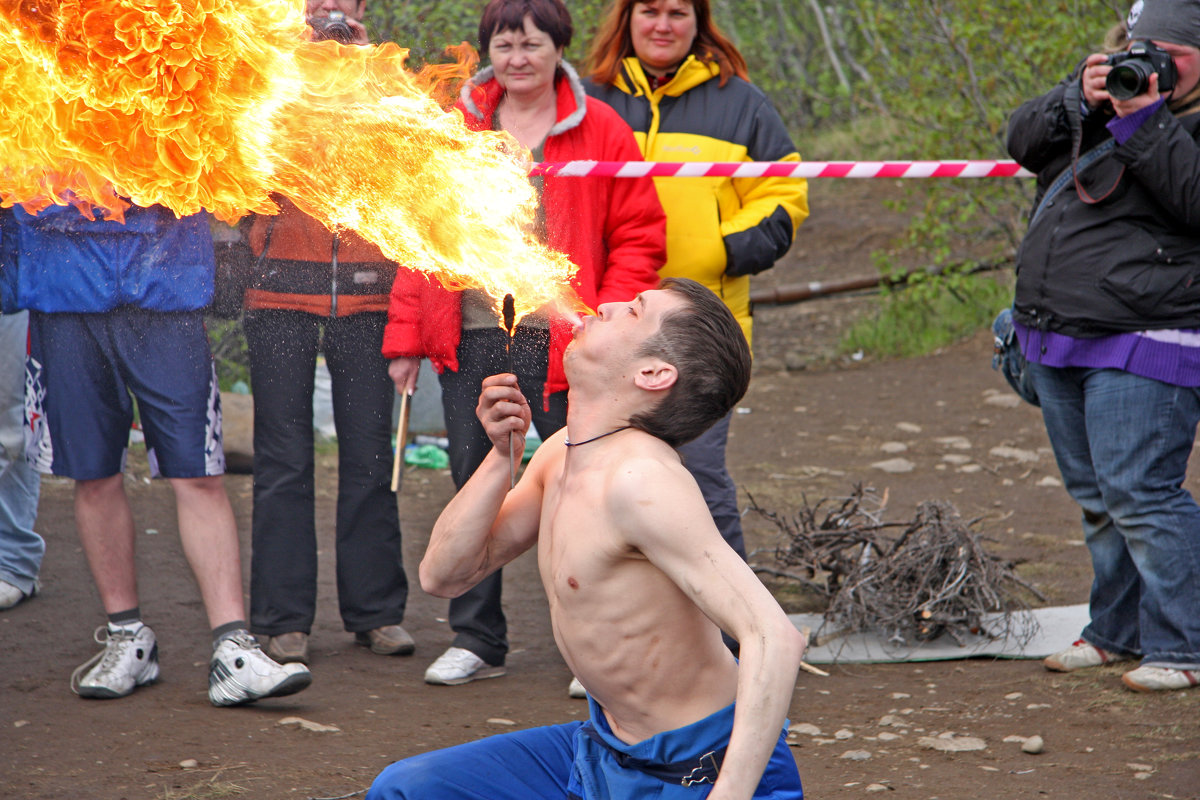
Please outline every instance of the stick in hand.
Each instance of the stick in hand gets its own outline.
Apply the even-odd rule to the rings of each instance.
[[[391,481],[391,491],[395,492],[399,491],[402,468],[402,454],[406,443],[408,428],[408,406],[409,394],[407,389],[401,393],[401,403],[396,435],[396,442]]]
[[[515,320],[515,297],[510,293],[505,295],[503,302],[503,321],[508,337],[506,344],[507,367],[509,372],[513,373],[513,364],[511,350],[511,345]],[[516,466],[514,451],[513,433],[509,433],[510,481],[510,489],[515,486]]]

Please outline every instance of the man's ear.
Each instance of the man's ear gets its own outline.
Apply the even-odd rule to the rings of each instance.
[[[675,366],[658,358],[649,358],[641,362],[634,377],[634,383],[638,388],[648,391],[664,391],[672,387],[678,378],[678,374]]]

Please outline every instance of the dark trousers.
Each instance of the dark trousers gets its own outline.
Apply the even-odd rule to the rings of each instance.
[[[440,377],[452,476],[457,488],[461,488],[483,461],[492,445],[475,413],[483,378],[510,371],[505,350],[507,335],[501,328],[463,331],[457,354],[459,371],[445,370]],[[508,648],[506,619],[501,606],[502,572],[498,570],[466,593],[450,601],[449,622],[456,634],[454,646],[469,650],[491,665],[503,665]],[[549,356],[549,331],[517,326],[512,343],[513,372],[517,375],[520,388],[530,404],[534,425],[541,437],[547,438],[566,424],[566,391],[557,392],[550,396],[550,411],[543,411],[543,391]]]
[[[317,594],[317,550],[314,513],[313,390],[317,349],[323,350],[331,377],[334,419],[338,440],[338,490],[336,520],[336,565],[339,607],[346,631],[361,632],[403,621],[408,589],[402,559],[396,495],[389,490],[392,462],[391,415],[395,391],[380,349],[387,314],[377,311],[332,319],[287,309],[248,311],[244,324],[249,350],[254,397],[254,464],[250,616],[252,631],[267,635],[311,631]]]
[[[741,518],[737,502],[737,488],[726,467],[726,449],[731,418],[731,412],[715,423],[700,437],[678,448],[683,463],[699,485],[715,524],[726,542],[745,560],[747,555],[745,549]]]

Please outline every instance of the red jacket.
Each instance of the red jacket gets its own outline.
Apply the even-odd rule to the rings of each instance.
[[[658,283],[657,269],[665,262],[665,216],[650,178],[544,177],[542,198],[548,246],[566,254],[579,268],[571,283],[592,310],[602,303],[628,300]],[[429,358],[437,372],[458,367],[456,354],[461,335],[461,293],[447,290],[435,279],[419,272],[400,269],[393,284],[382,350],[386,358]],[[557,120],[544,142],[545,161],[593,160],[636,161],[643,160],[630,128],[608,105],[586,96],[574,69],[564,63],[565,76],[557,82]],[[465,86],[457,107],[471,130],[492,130],[494,113],[504,93],[487,67]],[[570,325],[564,320],[552,320],[550,352],[546,394],[568,388],[561,360],[570,338]]]

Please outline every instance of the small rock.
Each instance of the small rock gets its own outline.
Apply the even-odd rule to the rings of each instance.
[[[857,761],[863,761],[871,759],[871,754],[869,751],[861,750],[850,750],[843,753],[840,757],[842,759]]]
[[[854,737],[854,733],[848,729],[843,728],[836,731],[834,735],[835,739],[840,740],[844,740],[849,739]]]
[[[894,454],[906,452],[908,449],[908,445],[902,442],[890,441],[880,445],[880,449],[884,452],[890,454]]]
[[[1053,704],[1045,703],[1034,703],[1026,705],[1026,710],[1034,710],[1046,708],[1051,708]]]
[[[908,727],[908,723],[891,714],[887,714],[880,718],[878,723],[880,726],[891,727]]]
[[[1029,754],[1038,754],[1043,752],[1044,748],[1044,739],[1039,735],[1033,735],[1026,740],[1021,746],[1022,751]]]
[[[1126,764],[1127,767],[1138,772],[1152,772],[1155,768],[1151,765],[1140,763],[1131,762]]]
[[[1063,485],[1060,479],[1052,476],[1045,476],[1036,482],[1036,486],[1041,487],[1062,487]]]
[[[812,736],[817,736],[821,735],[821,729],[817,726],[810,723],[801,723],[791,726],[791,733],[796,734],[802,734]]]
[[[895,427],[902,432],[911,433],[919,433],[922,431],[922,427],[918,424],[907,422],[898,422]]]
[[[1004,696],[1004,699],[1009,700],[1015,700],[1019,699],[1024,696],[1022,692],[1013,692]]]
[[[971,461],[971,457],[967,455],[958,453],[950,453],[942,455],[941,460],[946,463],[959,466],[967,464]]]
[[[893,699],[904,699],[911,698],[911,694],[903,692],[894,692],[889,696]]]
[[[26,726],[30,724],[28,720],[21,719],[23,720],[18,720],[14,721],[13,726],[15,728],[20,728]]]
[[[999,768],[992,766],[984,765],[980,765],[980,769],[991,772],[999,772],[1000,770]]]
[[[1005,737],[1002,741],[1005,743],[1014,743],[1023,744],[1027,741],[1028,737],[1017,735],[1010,735]]]
[[[965,752],[982,750],[986,749],[986,742],[981,738],[969,736],[958,736],[951,732],[947,732],[934,737],[927,736],[918,738],[918,744],[923,747],[944,752]]]
[[[807,369],[811,356],[809,353],[802,349],[791,349],[785,353],[783,360],[785,368],[789,371],[801,371]]]
[[[893,741],[901,738],[900,735],[894,733],[888,732],[880,732],[875,738],[881,741]]]
[[[996,393],[985,398],[984,403],[988,405],[1007,408],[1015,408],[1020,404],[1021,398],[1014,393]]]
[[[965,474],[973,474],[982,471],[982,465],[972,463],[970,464],[966,464],[958,468],[957,472]]]
[[[989,455],[996,458],[1000,458],[1015,461],[1019,463],[1029,463],[1039,461],[1039,456],[1035,451],[1027,450],[1006,446],[998,446],[989,450]]]
[[[962,436],[948,436],[946,437],[939,437],[934,440],[938,444],[949,449],[966,450],[972,447],[970,440]]]
[[[912,472],[915,468],[915,464],[907,459],[901,458],[895,458],[871,464],[872,467],[891,474],[895,474]]]
[[[874,793],[875,792],[888,791],[889,787],[885,785],[877,783],[872,783],[865,786],[865,791]]]
[[[179,767],[186,769],[194,769],[199,766],[199,762],[195,759],[189,758],[190,759],[185,759],[179,762]]]
[[[1151,772],[1138,772],[1133,775],[1134,779],[1139,780],[1144,780],[1149,778],[1154,774]]]
[[[504,718],[489,718],[487,721],[488,724],[503,726],[514,726],[518,723],[512,720]]]
[[[337,726],[323,724],[295,716],[289,716],[279,720],[276,724],[281,725],[295,725],[308,731],[320,733],[326,733],[341,732]]]

